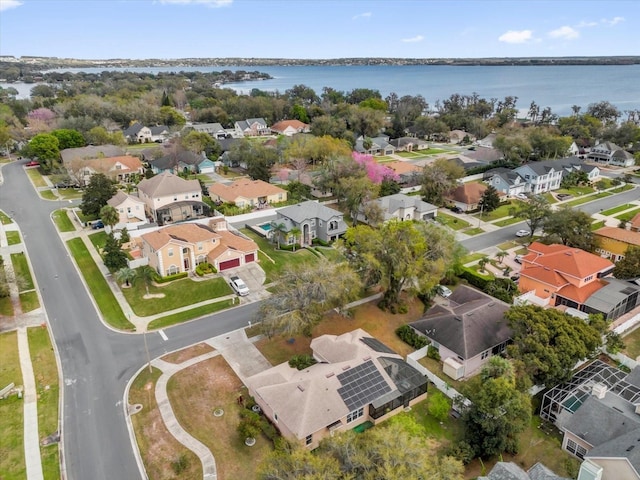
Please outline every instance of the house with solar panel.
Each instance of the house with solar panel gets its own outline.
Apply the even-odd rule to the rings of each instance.
[[[640,480],[640,368],[636,368],[628,373],[601,361],[596,360],[574,374],[570,380],[549,390],[543,397],[540,413],[540,418],[555,424],[563,433],[562,449],[583,461],[577,480]]]
[[[353,429],[360,431],[379,423],[426,398],[427,390],[427,377],[404,361],[401,356],[362,329],[358,329],[341,335],[323,335],[312,340],[311,347],[317,363],[302,370],[290,367],[288,363],[283,363],[248,378],[246,382],[250,394],[285,438],[311,449],[316,448],[322,439],[337,433]]]

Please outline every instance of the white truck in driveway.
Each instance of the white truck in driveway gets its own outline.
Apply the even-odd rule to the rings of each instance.
[[[245,296],[251,292],[242,279],[237,276],[231,276],[230,279],[230,283],[234,291],[240,296]]]

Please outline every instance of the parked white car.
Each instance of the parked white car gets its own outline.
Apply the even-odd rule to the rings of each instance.
[[[526,237],[531,235],[531,232],[528,230],[521,229],[523,230],[517,230],[516,235],[518,237]]]
[[[448,287],[441,285],[436,286],[438,294],[445,298],[449,297],[452,293],[452,292]]]
[[[528,196],[526,194],[522,193],[518,193],[514,195],[516,196],[515,197],[521,200],[527,200],[528,198]]]
[[[242,279],[237,276],[230,277],[230,282],[231,286],[234,290],[239,296],[246,296],[251,292]]]

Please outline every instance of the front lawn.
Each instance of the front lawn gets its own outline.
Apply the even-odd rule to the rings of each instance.
[[[93,245],[97,252],[101,252],[105,245],[108,237],[108,234],[104,230],[88,235],[88,237]]]
[[[2,225],[7,225],[13,223],[13,222],[9,216],[7,215],[2,211],[0,211],[0,223],[4,224]]]
[[[502,227],[510,225],[521,222],[524,220],[521,218],[515,217],[511,217],[505,219],[494,222],[493,223],[494,225]]]
[[[597,199],[603,198],[613,195],[609,192],[600,192],[594,195],[583,196],[580,198],[570,201],[565,204],[571,206],[571,207],[581,205]]]
[[[23,313],[27,313],[36,309],[40,307],[38,296],[37,295],[37,291],[33,290],[28,292],[20,293],[19,296],[21,307]]]
[[[469,227],[472,225],[466,221],[439,211],[436,217],[436,221],[454,230],[461,230]]]
[[[40,172],[38,168],[26,168],[25,171],[33,184],[36,188],[41,187],[47,187],[47,184]]]
[[[517,210],[522,204],[522,202],[517,200],[511,200],[511,201],[503,203],[496,209],[490,212],[483,212],[481,218],[484,222],[491,222],[508,216],[512,216],[513,212]]]
[[[627,222],[631,221],[634,216],[639,212],[640,212],[640,207],[638,207],[622,214],[615,216],[615,218],[620,220],[621,221]]]
[[[18,282],[19,290],[23,291],[34,290],[34,285],[30,270],[28,265],[27,258],[22,251],[18,253],[11,254],[11,259],[16,277],[19,281]]]
[[[234,299],[228,299],[217,302],[200,306],[193,309],[187,310],[159,318],[150,322],[148,326],[149,329],[158,329],[163,328],[194,319],[226,309],[234,305]]]
[[[150,298],[145,299],[146,289],[142,281],[127,288],[122,288],[121,290],[135,314],[142,317],[154,315],[228,295],[234,293],[223,277],[217,277],[201,281],[195,281],[188,278],[173,281],[166,284],[150,285],[149,290]]]
[[[617,206],[613,208],[600,212],[601,215],[607,216],[611,216],[623,211],[630,209],[637,206],[636,204],[626,203],[625,204]]]
[[[130,331],[135,330],[135,326],[128,321],[102,273],[91,256],[86,246],[81,238],[75,238],[67,241],[68,247],[85,280],[86,283],[100,311],[105,322],[115,328]]]
[[[8,230],[10,231],[6,231],[6,234],[8,245],[16,245],[21,243],[21,239],[20,234],[18,231],[12,230]]]
[[[58,198],[53,192],[52,190],[41,190],[37,193],[39,193],[40,197],[46,200],[53,201],[57,200]]]
[[[52,217],[57,228],[59,232],[71,232],[76,230],[73,224],[68,215],[68,211],[65,209],[61,209],[53,212]]]
[[[479,234],[484,233],[484,231],[483,229],[479,227],[474,227],[476,228],[470,228],[463,231],[464,234],[470,236],[478,235]]]
[[[595,189],[589,186],[573,186],[575,187],[563,188],[554,191],[554,193],[559,194],[569,194],[575,196],[585,195],[593,193]]]

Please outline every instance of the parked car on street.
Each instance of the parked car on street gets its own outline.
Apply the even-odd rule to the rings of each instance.
[[[522,193],[518,193],[514,196],[517,198],[521,200],[527,200],[528,198],[528,196],[526,194]]]
[[[531,235],[531,232],[528,230],[521,229],[516,232],[516,236],[519,237],[526,237]]]
[[[251,293],[249,289],[244,282],[244,281],[237,276],[230,277],[230,282],[231,286],[237,294],[241,296],[245,296]]]
[[[32,161],[27,162],[25,166],[28,167],[36,167],[40,165],[39,162],[35,161],[32,160]]]

